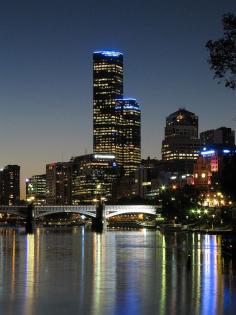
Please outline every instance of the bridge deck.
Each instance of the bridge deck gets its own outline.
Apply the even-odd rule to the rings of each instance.
[[[96,205],[80,205],[76,206],[52,205],[48,205],[46,206],[34,206],[34,217],[36,218],[56,213],[76,213],[84,215],[90,217],[96,217]],[[148,205],[105,205],[104,209],[105,213],[105,218],[110,218],[114,216],[119,215],[133,213],[137,213],[155,215],[156,213],[156,206]],[[19,215],[24,217],[27,215],[27,211],[28,207],[26,206],[8,206],[0,205],[0,213],[6,213]]]

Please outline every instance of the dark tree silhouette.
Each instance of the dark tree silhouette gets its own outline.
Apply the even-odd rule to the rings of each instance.
[[[164,190],[160,196],[160,197],[162,201],[162,212],[163,216],[169,219],[173,219],[176,215],[179,219],[185,219],[186,215],[190,215],[189,214],[190,209],[196,207],[198,199],[199,193],[194,187],[189,185],[186,185],[183,187],[175,190],[175,191],[167,189],[165,192]]]
[[[226,87],[233,89],[236,89],[236,15],[230,13],[226,13],[228,14],[223,15],[222,22],[223,23],[224,37],[218,40],[214,41],[210,40],[206,43],[206,47],[207,47],[209,51],[210,57],[208,61],[210,65],[211,69],[214,73],[214,78],[219,80],[219,82],[223,81]]]
[[[235,200],[236,200],[236,187],[235,183],[236,179],[236,156],[226,157],[228,156],[224,157],[224,164],[220,182],[221,182],[222,191],[228,194]]]

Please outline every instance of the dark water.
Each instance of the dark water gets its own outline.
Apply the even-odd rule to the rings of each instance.
[[[133,314],[187,315],[198,314],[206,315],[213,314],[236,314],[236,271],[231,261],[224,261],[221,256],[219,236],[212,236],[192,234],[175,234],[163,235],[159,232],[149,231],[109,231],[102,235],[94,234],[81,228],[76,228],[69,230],[53,230],[37,229],[35,235],[25,236],[20,231],[9,229],[0,229],[0,315],[19,315],[23,314],[42,315],[83,314],[103,315],[114,314],[118,315]],[[188,251],[192,258],[192,266],[189,271],[186,267],[186,262]]]

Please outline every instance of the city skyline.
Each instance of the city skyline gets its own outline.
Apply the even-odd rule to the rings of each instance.
[[[202,12],[203,1],[190,5],[186,0],[178,4],[178,11],[174,10],[170,2],[165,3],[151,1],[149,7],[144,10],[141,2],[136,2],[137,20],[133,24],[126,20],[120,30],[112,23],[113,18],[132,12],[134,1],[124,5],[123,12],[118,8],[113,17],[103,21],[102,17],[108,16],[112,6],[98,5],[93,1],[94,11],[92,18],[86,19],[91,11],[71,0],[68,6],[59,0],[56,11],[53,5],[42,1],[40,5],[36,4],[29,5],[24,2],[20,4],[14,3],[3,5],[1,20],[1,35],[3,48],[0,56],[2,72],[1,81],[2,91],[0,99],[2,105],[1,130],[1,165],[20,164],[22,184],[26,177],[45,172],[45,165],[53,161],[67,161],[71,156],[92,152],[92,51],[104,48],[121,50],[124,54],[125,78],[125,97],[135,96],[142,106],[142,156],[160,157],[161,144],[166,116],[182,107],[199,115],[200,131],[223,126],[235,128],[233,118],[235,114],[235,93],[214,81],[207,62],[206,40],[221,37],[221,15],[236,8],[235,2],[230,1],[226,4],[214,2],[214,7],[206,3]],[[171,17],[176,25],[175,30],[171,29],[166,22]],[[132,40],[138,33],[142,41],[142,46]],[[103,28],[102,32],[93,32],[98,24]],[[142,18],[145,23],[139,24],[137,18]],[[202,25],[195,23],[200,17]],[[104,26],[110,21],[109,28]],[[85,14],[82,18],[80,11]],[[155,33],[150,33],[151,28]]]
[[[0,304],[3,315],[67,315],[72,314],[97,315],[210,315],[235,314],[236,304],[236,142],[236,1],[142,0],[90,0],[84,1],[72,0],[0,1],[0,109],[0,225],[1,281]]]

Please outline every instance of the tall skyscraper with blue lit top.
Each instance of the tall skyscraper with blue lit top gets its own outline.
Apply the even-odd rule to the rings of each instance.
[[[116,137],[116,130],[117,120],[115,114],[115,109],[116,103],[115,99],[123,97],[123,54],[116,51],[97,51],[93,53],[93,147],[94,153],[116,153],[116,147],[115,143]]]
[[[135,99],[123,99],[123,54],[116,51],[97,51],[93,53],[93,145],[94,153],[115,154],[116,160],[119,165],[123,166],[124,174],[128,175],[135,170],[139,166],[141,161],[140,110],[139,106]]]

